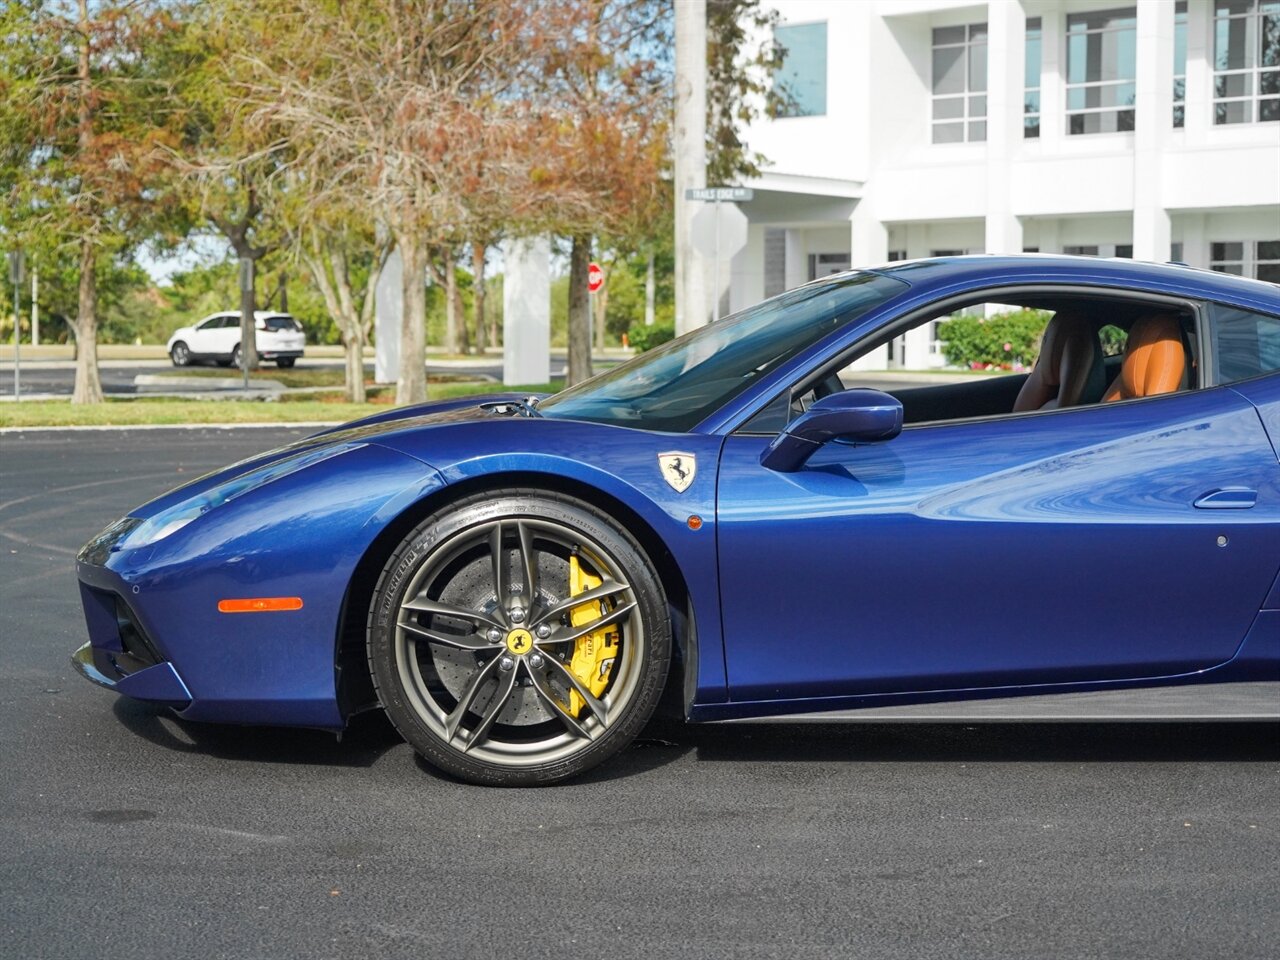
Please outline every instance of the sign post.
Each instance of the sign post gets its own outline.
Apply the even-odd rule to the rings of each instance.
[[[747,219],[737,207],[735,203],[752,200],[755,192],[747,187],[715,187],[686,189],[686,200],[709,202],[713,205],[695,216],[693,226],[693,243],[712,257],[715,267],[713,299],[713,322],[720,320],[720,269],[722,256],[732,258],[747,242]],[[722,210],[722,201],[731,204]]]
[[[20,301],[21,285],[25,277],[25,259],[22,250],[17,250],[8,254],[9,278],[13,286],[14,292],[13,314],[14,326],[14,393],[15,401],[20,400],[20,328],[21,306]]]

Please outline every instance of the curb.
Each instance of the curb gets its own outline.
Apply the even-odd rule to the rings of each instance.
[[[173,424],[97,425],[36,426],[22,427],[0,427],[0,435],[18,433],[48,432],[146,430],[193,429],[211,429],[224,430],[246,428],[321,428],[341,425],[342,421],[302,421],[296,422],[199,423]]]

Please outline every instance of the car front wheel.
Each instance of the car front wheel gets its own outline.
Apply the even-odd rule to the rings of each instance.
[[[188,347],[183,341],[178,341],[172,347],[170,351],[171,360],[174,366],[181,367],[189,365],[191,361],[191,355]]]
[[[632,740],[652,714],[666,680],[671,642],[665,595],[649,561],[633,538],[585,502],[548,492],[518,491],[466,499],[423,522],[401,545],[384,568],[369,615],[368,657],[382,705],[401,734],[427,761],[471,783],[514,786],[551,783],[579,774],[616,753]]]

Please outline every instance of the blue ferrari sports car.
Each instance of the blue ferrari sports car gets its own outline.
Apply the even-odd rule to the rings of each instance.
[[[848,719],[1255,718],[1280,716],[1280,293],[1274,285],[1179,266],[1037,255],[924,259],[822,278],[678,339],[551,397],[501,395],[405,407],[336,428],[206,476],[140,507],[84,545],[77,567],[90,641],[73,658],[89,680],[195,720],[340,729],[356,711],[380,707],[420,755],[457,777],[484,784],[538,784],[570,777],[613,755],[639,732],[667,691],[690,722],[807,715]],[[1044,320],[1033,366],[919,381],[883,372],[905,336],[939,342],[942,320],[1015,310]]]

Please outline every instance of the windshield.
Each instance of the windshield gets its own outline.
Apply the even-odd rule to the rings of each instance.
[[[550,418],[578,419],[658,431],[686,432],[773,368],[819,340],[853,322],[879,304],[908,288],[906,282],[869,273],[846,273],[821,282],[807,284],[672,341],[543,401],[537,411]]]

